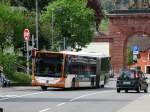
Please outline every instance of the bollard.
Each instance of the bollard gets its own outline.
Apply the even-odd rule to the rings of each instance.
[[[3,112],[3,108],[0,107],[0,112]]]

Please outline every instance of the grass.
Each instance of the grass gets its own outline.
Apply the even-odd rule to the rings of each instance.
[[[109,25],[108,27],[109,23],[108,25],[108,19],[103,19],[101,23],[100,28],[102,32],[108,32],[109,28],[108,29]]]
[[[31,83],[31,76],[21,72],[16,72],[10,80],[12,81],[10,82],[17,83]]]

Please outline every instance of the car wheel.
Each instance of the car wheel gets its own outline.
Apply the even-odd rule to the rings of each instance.
[[[148,87],[145,87],[147,88],[143,91],[146,93],[148,93]]]
[[[139,85],[136,91],[138,92],[136,93],[140,93],[140,87]]]
[[[48,86],[47,88],[47,86],[41,86],[41,88],[43,91],[47,91]]]
[[[117,89],[117,93],[120,93],[120,89]]]
[[[125,90],[125,93],[128,93],[128,90]]]

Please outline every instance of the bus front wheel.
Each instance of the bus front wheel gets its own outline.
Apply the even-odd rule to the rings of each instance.
[[[47,86],[41,86],[41,88],[43,91],[47,91],[48,86],[47,88]]]

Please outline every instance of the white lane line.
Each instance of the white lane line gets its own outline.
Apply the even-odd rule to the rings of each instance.
[[[61,106],[65,104],[65,102],[58,104],[55,106],[57,107]]]
[[[18,97],[18,95],[5,95],[4,97],[14,98]]]
[[[102,93],[102,94],[106,93],[110,93],[114,91],[113,90],[111,91],[102,91],[88,94],[77,97],[76,97],[68,101],[71,102],[72,102],[81,98],[87,97],[88,96],[92,96],[93,95]],[[67,103],[63,102],[58,104],[54,107],[59,107],[66,104]],[[46,108],[48,109],[44,109],[38,112],[45,112],[49,110],[52,110],[52,108]]]
[[[44,109],[38,112],[45,112],[49,110],[51,110],[51,108],[48,108]]]
[[[82,98],[89,96],[90,96],[101,93],[108,93],[113,91],[99,91],[101,92],[97,92],[84,95],[74,98],[68,101],[70,101],[71,102],[79,99]]]
[[[0,101],[7,100],[13,98],[19,98],[33,95],[42,94],[47,92],[49,91],[43,91],[45,92],[40,92],[27,94],[21,95],[5,95],[2,97],[6,97],[8,98],[4,98],[0,99]],[[1,94],[1,96],[2,96],[2,95]]]
[[[27,94],[21,95],[17,97],[24,97],[34,95],[46,93],[49,91],[43,91],[45,92],[40,92]]]
[[[10,99],[8,98],[3,98],[1,99],[0,100],[1,101]]]
[[[18,95],[0,95],[0,97],[4,97],[2,98],[7,97],[16,97]]]

